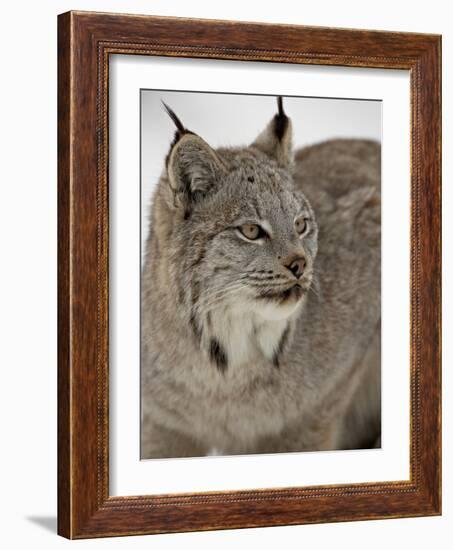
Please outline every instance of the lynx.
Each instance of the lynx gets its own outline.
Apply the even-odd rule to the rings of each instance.
[[[379,445],[380,431],[380,144],[366,140],[336,139],[294,151],[292,144],[292,123],[278,97],[276,114],[250,146],[212,149],[201,137],[186,128],[174,112],[165,106],[177,129],[152,200],[150,229],[142,274],[141,391],[142,413],[141,458],[183,457],[365,448]]]

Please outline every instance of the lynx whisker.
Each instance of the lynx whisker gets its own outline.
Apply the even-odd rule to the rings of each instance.
[[[213,293],[207,296],[203,299],[198,301],[195,305],[194,310],[196,313],[205,312],[209,311],[213,306],[222,301],[228,296],[232,294],[236,293],[243,288],[242,284],[237,283],[228,287],[220,292]]]

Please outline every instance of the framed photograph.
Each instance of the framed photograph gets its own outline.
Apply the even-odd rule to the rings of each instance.
[[[435,515],[441,514],[441,382],[440,378],[441,38],[433,35],[80,12],[59,15],[58,140],[59,269],[58,430],[58,532],[67,538],[79,538]]]

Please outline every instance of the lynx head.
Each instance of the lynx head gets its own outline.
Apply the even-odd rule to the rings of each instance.
[[[317,251],[317,227],[313,211],[307,199],[292,183],[292,126],[279,97],[277,113],[251,145],[245,147],[212,149],[201,137],[186,129],[170,108],[165,106],[177,129],[166,160],[166,170],[160,181],[153,209],[153,231],[159,241],[159,252],[166,257],[168,285],[176,285],[180,305],[196,334],[201,340],[215,312],[226,308],[240,315],[252,313],[260,320],[268,322],[290,318],[303,301],[312,281],[313,265]]]

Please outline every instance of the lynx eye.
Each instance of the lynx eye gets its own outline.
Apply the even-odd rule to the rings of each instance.
[[[305,217],[301,217],[296,219],[295,224],[295,228],[297,232],[300,236],[306,233],[306,232],[308,228],[308,221]]]
[[[256,224],[243,224],[238,228],[241,233],[245,237],[250,240],[257,240],[257,239],[265,236],[266,234],[260,226]]]

